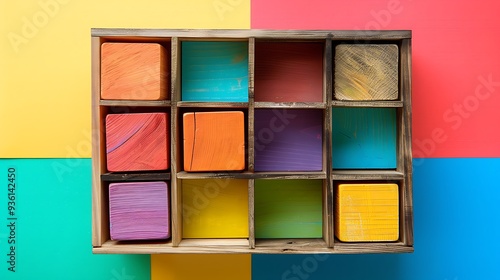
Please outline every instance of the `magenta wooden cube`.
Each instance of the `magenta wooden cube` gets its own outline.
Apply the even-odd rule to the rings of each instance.
[[[170,237],[171,233],[170,226],[169,193],[167,183],[160,181],[155,182],[143,182],[111,183],[109,186],[109,199],[110,231],[111,239],[119,241],[126,240],[143,240],[166,239]]]

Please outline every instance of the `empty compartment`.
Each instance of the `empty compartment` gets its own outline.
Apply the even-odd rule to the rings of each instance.
[[[335,205],[335,235],[340,241],[347,242],[373,242],[396,241],[399,239],[399,194],[398,185],[394,183],[339,183],[336,190]]]
[[[110,236],[112,240],[122,241],[127,240],[141,240],[164,239],[169,238],[171,234],[170,219],[170,213],[169,190],[166,182],[129,182],[111,183],[109,186],[109,192]]]
[[[255,90],[254,97],[256,102],[323,102],[323,62],[324,42],[257,42],[255,48]]]
[[[182,181],[182,238],[248,238],[249,234],[248,209],[248,180],[236,179],[191,179]]]
[[[156,113],[138,113],[116,114],[107,114],[105,124],[106,152],[107,170],[111,172],[144,171],[165,170],[169,168],[170,164],[170,152],[169,113],[158,112]]]
[[[184,171],[240,171],[245,169],[245,117],[243,111],[210,111],[208,112],[188,112],[183,114],[183,159]]]
[[[336,107],[332,109],[332,163],[334,169],[395,169],[397,164],[396,151],[397,151],[396,108],[366,108]]]
[[[182,41],[181,68],[181,101],[216,102],[248,102],[248,42],[244,41],[218,42]]]
[[[398,46],[394,44],[341,44],[336,46],[335,50],[334,73],[334,98],[338,100],[394,100],[398,99],[399,53]]]
[[[319,171],[323,170],[322,142],[323,136],[323,110],[313,109],[255,109],[254,122],[255,171]]]
[[[322,238],[323,227],[322,192],[323,184],[321,180],[255,180],[255,237],[260,239],[279,238]]]
[[[103,43],[101,47],[101,99],[128,100],[162,100],[169,99],[170,77],[169,73],[170,63],[169,52],[160,43]]]

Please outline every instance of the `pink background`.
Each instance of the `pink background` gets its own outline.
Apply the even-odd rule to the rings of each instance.
[[[252,0],[251,29],[349,29],[374,30],[407,29],[413,31],[413,152],[415,158],[450,157],[500,157],[500,129],[493,125],[500,120],[500,41],[500,21],[496,20],[500,11],[500,1],[453,1],[379,0],[344,1],[334,0],[313,0],[301,2],[277,0]]]

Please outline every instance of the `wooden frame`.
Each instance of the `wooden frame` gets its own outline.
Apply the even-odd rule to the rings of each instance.
[[[92,176],[92,244],[94,253],[145,254],[168,253],[396,253],[413,252],[412,162],[411,145],[411,31],[289,31],[267,30],[180,30],[158,29],[92,29],[92,127],[93,131]],[[254,117],[257,108],[286,108],[323,110],[322,140],[323,158],[322,170],[314,172],[255,172]],[[202,109],[206,108],[243,109],[246,113],[248,126],[247,137],[247,166],[243,172],[217,172],[189,173],[182,170],[180,142],[182,138],[179,117],[185,108]],[[255,46],[262,41],[292,42],[320,42],[324,43],[323,66],[323,102],[254,102]],[[243,41],[248,43],[248,69],[249,73],[248,102],[189,102],[181,100],[181,45],[183,41],[199,41]],[[151,109],[170,113],[171,151],[171,168],[163,172],[124,173],[108,173],[105,166],[105,143],[104,120],[107,113],[115,111],[123,112],[136,107]],[[372,107],[395,108],[397,112],[397,165],[396,169],[370,170],[334,170],[332,166],[332,111],[333,107]],[[153,101],[100,100],[100,47],[105,42],[156,42],[168,47],[171,61],[170,80],[170,100]],[[255,180],[314,179],[323,181],[322,200],[323,226],[321,239],[282,239],[256,240],[254,217],[255,209],[254,190]],[[249,234],[247,239],[182,239],[182,181],[195,179],[248,179]],[[334,183],[347,181],[354,182],[398,182],[400,190],[400,229],[399,240],[395,242],[359,243],[343,243],[334,238]],[[166,181],[171,187],[171,218],[172,238],[162,241],[119,242],[110,240],[109,228],[108,187],[109,182],[123,181],[158,180]],[[356,101],[337,100],[333,97],[335,45],[343,42],[363,44],[372,42],[396,44],[399,48],[399,99],[387,101],[376,101],[372,100]]]

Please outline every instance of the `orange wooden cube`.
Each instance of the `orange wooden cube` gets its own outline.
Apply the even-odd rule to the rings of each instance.
[[[165,170],[169,168],[170,145],[168,129],[169,120],[168,113],[135,113],[131,114],[110,114],[106,116],[106,147],[107,169],[111,172],[136,171],[161,170]]]
[[[164,47],[157,43],[103,43],[101,47],[101,99],[126,100],[160,100],[169,99],[169,79],[168,70],[169,64],[166,51]]]
[[[245,133],[244,116],[243,112],[235,111],[222,111],[218,112],[196,112],[186,113],[183,115],[184,157],[184,171],[228,171],[243,170],[245,167]]]
[[[398,184],[339,184],[336,197],[335,226],[335,235],[340,241],[347,242],[368,242],[397,241],[399,237],[399,205]]]

